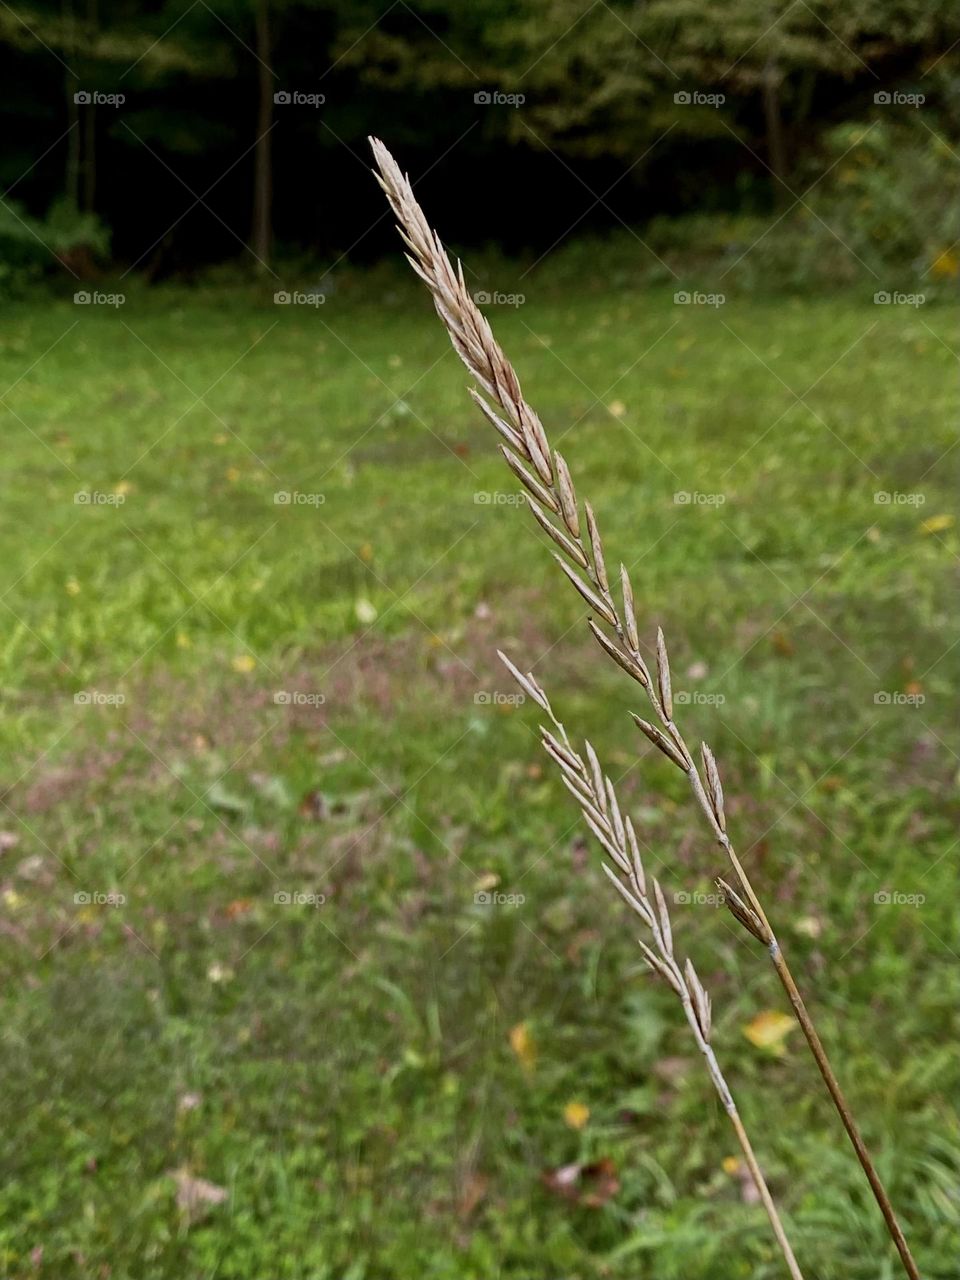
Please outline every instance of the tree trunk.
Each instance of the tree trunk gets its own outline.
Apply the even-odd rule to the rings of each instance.
[[[259,98],[255,152],[254,196],[252,221],[251,244],[260,271],[269,271],[272,236],[272,178],[271,129],[273,109],[273,79],[271,57],[268,0],[257,0],[256,13],[256,52],[259,60],[258,67]]]
[[[86,108],[84,123],[83,196],[85,210],[92,213],[95,209],[96,189],[96,107],[91,102]],[[97,0],[87,0],[87,29],[85,33],[85,40],[88,49],[94,46],[98,22],[98,7]]]
[[[771,60],[765,65],[763,80],[763,92],[766,128],[767,154],[767,161],[771,171],[774,203],[782,206],[788,193],[786,182],[787,159],[781,115],[780,98],[781,75],[775,63]]]
[[[81,155],[81,140],[80,111],[75,96],[82,86],[72,70],[66,69],[64,82],[68,118],[71,128],[67,136],[67,149],[65,179],[65,191],[67,199],[74,208],[79,208]],[[63,0],[62,13],[69,35],[63,44],[70,62],[76,62],[76,43],[72,0]]]

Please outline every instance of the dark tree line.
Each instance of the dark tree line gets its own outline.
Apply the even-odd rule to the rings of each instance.
[[[878,92],[912,92],[949,105],[956,82],[960,10],[939,0],[865,0],[843,6],[816,0],[649,0],[644,5],[623,0],[401,0],[386,9],[381,0],[189,0],[145,5],[125,0],[38,0],[0,7],[0,65],[5,86],[0,239],[4,258],[45,243],[79,269],[110,258],[148,274],[166,274],[237,256],[266,271],[277,247],[370,254],[384,244],[385,224],[360,237],[381,212],[376,193],[362,171],[369,131],[385,135],[416,175],[435,166],[425,179],[433,210],[457,201],[456,225],[465,238],[498,238],[509,246],[547,244],[570,225],[570,207],[586,207],[583,228],[693,209],[772,209],[795,188],[826,127],[874,111]],[[946,105],[939,125],[955,135]]]

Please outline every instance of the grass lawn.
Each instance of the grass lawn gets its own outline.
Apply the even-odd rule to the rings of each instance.
[[[721,864],[676,772],[631,727],[639,691],[594,649],[579,598],[564,584],[463,388],[467,379],[416,283],[382,270],[347,275],[322,308],[278,307],[252,292],[132,291],[120,310],[50,300],[12,306],[0,353],[7,490],[2,528],[3,801],[0,876],[2,995],[0,1276],[111,1280],[735,1280],[784,1274],[762,1211],[746,1196],[733,1138],[669,993],[646,974],[629,920],[537,744],[535,707],[516,705],[495,648],[536,669],[571,731],[590,735],[621,785],[666,891],[708,895]],[[687,737],[707,736],[719,757],[734,835],[791,957],[927,1279],[954,1278],[960,1247],[960,917],[957,906],[956,356],[949,308],[874,307],[870,295],[675,307],[671,291],[508,269],[477,286],[527,294],[525,306],[489,308],[500,339],[634,581],[645,639],[666,628]],[[785,1010],[772,968],[722,911],[702,900],[673,908],[676,932],[715,997],[715,1041],[809,1280],[878,1280],[899,1274],[876,1208],[796,1030],[767,1050],[743,1032],[760,1012]],[[553,1194],[543,1173],[573,1163],[600,1165],[594,1207]],[[492,886],[523,903],[486,908],[474,896]]]

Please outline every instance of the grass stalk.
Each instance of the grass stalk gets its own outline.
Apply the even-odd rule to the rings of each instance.
[[[734,1130],[745,1161],[792,1279],[803,1280],[802,1274],[733,1097],[711,1044],[712,1003],[689,958],[682,963],[675,953],[673,934],[665,897],[658,881],[653,879],[651,897],[632,820],[622,813],[613,782],[603,771],[591,743],[585,743],[586,761],[576,752],[563,724],[556,718],[547,695],[532,673],[522,674],[502,652],[499,656],[515,679],[549,719],[552,728],[540,725],[544,748],[559,768],[565,784],[578,802],[586,822],[613,865],[604,862],[603,869],[627,904],[640,916],[652,936],[653,947],[639,940],[647,964],[677,995],[712,1082]]]
[[[552,450],[540,418],[524,399],[518,377],[466,287],[461,267],[454,269],[437,234],[431,228],[406,178],[383,143],[371,138],[380,183],[395,214],[411,266],[427,286],[454,347],[484,394],[470,388],[471,396],[501,438],[500,451],[522,486],[533,516],[558,549],[553,554],[565,575],[599,621],[587,620],[599,647],[643,688],[657,724],[633,715],[639,730],[685,775],[714,835],[736,875],[737,889],[720,880],[727,906],[736,919],[765,946],[867,1178],[910,1280],[921,1280],[889,1198],[871,1160],[784,955],[756,893],[727,834],[722,785],[714,754],[706,743],[701,743],[699,766],[674,719],[669,657],[663,632],[658,629],[655,667],[652,672],[641,650],[632,583],[626,567],[619,565],[619,598],[613,591],[597,519],[588,501],[580,508],[568,466],[560,454]]]

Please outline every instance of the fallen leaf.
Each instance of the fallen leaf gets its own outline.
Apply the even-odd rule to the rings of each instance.
[[[652,1066],[652,1072],[661,1080],[670,1085],[677,1085],[688,1075],[695,1064],[691,1058],[679,1056],[668,1056],[654,1062]]]
[[[206,1214],[208,1208],[222,1203],[229,1197],[226,1189],[204,1179],[195,1177],[183,1168],[169,1173],[176,1185],[176,1203],[192,1222]]]
[[[253,905],[252,901],[248,899],[237,899],[230,902],[227,906],[225,912],[228,919],[235,919],[247,913],[252,909]]]
[[[234,671],[240,673],[248,673],[254,670],[256,662],[252,655],[248,654],[237,655],[232,659],[231,666]]]
[[[920,526],[920,531],[925,534],[932,534],[940,532],[950,528],[955,524],[955,517],[951,514],[941,514],[930,517],[922,522]]]
[[[316,789],[305,794],[299,803],[298,812],[301,817],[307,818],[317,821],[322,820],[328,816],[328,806],[323,793]]]
[[[622,418],[626,412],[626,405],[620,400],[614,400],[607,406],[610,413],[617,418]]]
[[[805,916],[797,920],[794,927],[797,933],[815,940],[821,936],[823,928],[821,920],[814,916]]]
[[[582,1130],[588,1122],[590,1115],[590,1109],[584,1103],[577,1101],[570,1101],[564,1106],[563,1114],[565,1123],[574,1130]]]
[[[786,1052],[784,1042],[785,1038],[797,1025],[790,1015],[775,1011],[763,1011],[755,1016],[743,1029],[744,1036],[756,1047],[767,1050],[775,1056],[783,1056]]]
[[[474,1172],[467,1175],[464,1179],[457,1207],[458,1216],[462,1221],[470,1218],[486,1196],[489,1184],[489,1180],[482,1174]]]
[[[775,630],[771,636],[771,642],[775,651],[782,656],[787,657],[793,656],[794,652],[794,646],[789,634],[782,630]]]
[[[536,1066],[537,1052],[536,1044],[526,1022],[521,1022],[513,1027],[510,1031],[509,1036],[510,1045],[525,1072],[532,1073]]]
[[[565,1200],[584,1207],[602,1207],[616,1194],[620,1186],[614,1162],[608,1158],[602,1158],[595,1162],[587,1164],[569,1164],[543,1173],[540,1178],[548,1190]]]
[[[932,263],[931,269],[935,277],[940,278],[953,279],[960,275],[960,258],[951,247],[950,248],[942,251]]]

